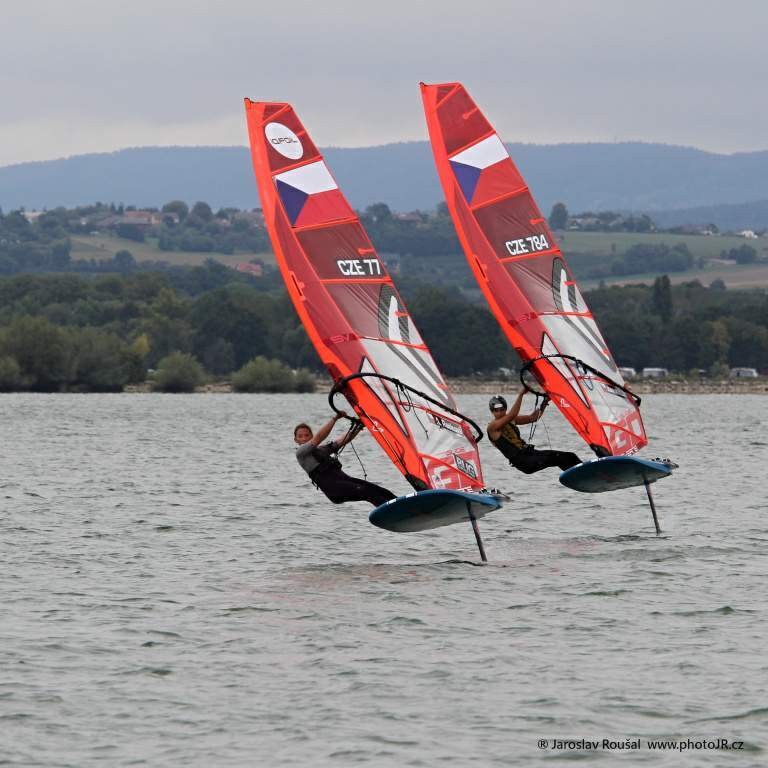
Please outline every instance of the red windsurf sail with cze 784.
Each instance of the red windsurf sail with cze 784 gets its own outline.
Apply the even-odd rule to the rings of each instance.
[[[420,84],[431,143],[448,206],[469,264],[496,318],[513,347],[572,426],[598,455],[630,455],[648,443],[636,398],[627,389],[610,352],[560,250],[523,179],[498,135],[460,83],[429,84]]]
[[[395,465],[417,490],[436,489],[476,491],[484,487],[476,441],[478,437],[460,414],[442,376],[414,324],[385,267],[355,213],[339,189],[322,156],[289,103],[254,102],[245,100],[252,157],[266,224],[287,289],[300,318],[323,363],[359,417]]]

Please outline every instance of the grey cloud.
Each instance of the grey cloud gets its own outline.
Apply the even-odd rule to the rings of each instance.
[[[534,2],[478,0],[462,5],[436,1],[357,4],[335,0],[324,2],[149,2],[138,0],[124,4],[72,0],[67,3],[32,1],[5,13],[0,58],[0,90],[4,95],[0,127],[0,163],[55,156],[86,149],[125,146],[127,125],[137,126],[134,144],[188,143],[199,127],[199,143],[232,143],[242,116],[242,96],[293,101],[320,144],[357,145],[424,137],[417,87],[418,80],[463,80],[508,140],[536,142],[627,139],[674,142],[723,151],[765,147],[768,107],[762,91],[765,73],[763,31],[768,20],[768,6],[758,0],[727,4],[650,0],[633,4],[599,0]],[[33,140],[48,124],[68,123],[77,136],[50,135],[46,141]]]

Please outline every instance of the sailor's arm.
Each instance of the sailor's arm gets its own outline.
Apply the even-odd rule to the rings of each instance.
[[[514,420],[516,421],[521,407],[526,390],[525,389],[521,389],[515,401],[509,411],[504,418],[506,419],[505,424],[509,422]]]
[[[361,422],[357,420],[353,420],[352,424],[346,433],[341,439],[337,441],[337,450],[341,448],[353,440],[362,431],[363,427]]]
[[[520,416],[516,419],[516,424],[521,425],[527,424],[538,421],[542,414],[541,408],[537,408],[529,414],[527,414]]]
[[[542,416],[549,399],[545,399],[541,405],[529,414],[519,416],[516,420],[516,424],[526,424],[538,421]]]
[[[326,440],[337,421],[347,415],[342,412],[337,414],[336,414],[324,425],[316,432],[310,442],[317,447]]]

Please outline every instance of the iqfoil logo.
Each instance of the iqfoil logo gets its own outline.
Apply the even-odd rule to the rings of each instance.
[[[281,155],[289,159],[297,160],[301,158],[303,154],[303,147],[297,135],[285,125],[274,122],[268,124],[265,128],[265,137],[272,147]]]

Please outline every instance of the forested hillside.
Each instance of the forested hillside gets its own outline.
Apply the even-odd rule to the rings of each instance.
[[[169,354],[180,352],[195,358],[211,375],[226,378],[258,356],[278,360],[293,368],[318,368],[319,363],[282,287],[267,289],[266,284],[210,262],[204,267],[180,267],[171,272],[86,277],[75,275],[25,275],[0,278],[0,390],[65,391],[118,391],[130,382],[143,381],[148,371]],[[765,291],[728,291],[717,285],[707,288],[696,282],[672,286],[667,278],[659,278],[655,284],[604,288],[586,294],[619,364],[637,367],[656,365],[684,372],[700,370],[720,374],[726,366],[740,365],[768,369],[768,296]],[[449,375],[487,374],[515,364],[515,356],[484,305],[471,303],[456,289],[410,282],[406,296],[411,313],[444,372]]]
[[[576,143],[553,145],[509,144],[510,152],[529,183],[541,208],[548,211],[556,201],[564,201],[571,210],[618,210],[648,211],[681,209],[758,201],[768,199],[768,151],[720,155],[686,147],[641,143]],[[245,147],[147,147],[0,168],[0,208],[7,211],[23,206],[29,209],[84,206],[98,200],[108,203],[139,204],[158,207],[169,200],[208,200],[213,207],[254,208],[258,202],[249,153]],[[421,141],[360,148],[329,148],[322,150],[342,189],[356,208],[362,208],[384,199],[394,210],[433,209],[443,198],[428,143]],[[753,228],[768,226],[764,219],[747,224]],[[695,223],[683,218],[669,223]],[[762,216],[764,207],[754,211]]]

